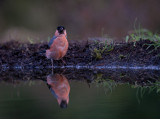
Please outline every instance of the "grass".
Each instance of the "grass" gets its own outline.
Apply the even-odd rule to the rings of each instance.
[[[143,95],[145,92],[146,90],[149,94],[150,93],[155,90],[157,93],[160,93],[160,82],[158,81],[157,81],[153,83],[149,82],[150,83],[146,86],[136,85],[138,84],[133,85],[132,88],[137,88],[138,90],[142,90],[139,92],[143,93],[139,95]]]
[[[130,36],[126,36],[126,42],[130,39],[132,41],[139,41],[140,39],[145,40],[147,39],[151,41],[160,41],[160,37],[158,33],[157,35],[155,32],[155,34],[150,31],[146,29],[140,29],[133,31],[134,32],[129,35]]]
[[[142,28],[141,29],[140,23],[137,25],[135,20],[134,27],[134,31],[133,31],[126,36],[125,38],[125,42],[128,43],[129,41],[134,42],[134,47],[136,45],[136,41],[143,40],[149,40],[153,42],[153,44],[147,44],[149,49],[150,46],[154,46],[155,48],[156,49],[160,47],[160,35],[156,33],[152,33],[152,32],[146,29]]]
[[[147,50],[151,47],[153,47],[155,48],[148,53],[152,53],[153,51],[158,49],[159,47],[160,49],[160,36],[156,34],[154,34],[153,37],[154,38],[150,40],[154,42],[150,44],[143,44],[149,46],[145,49]]]
[[[146,95],[153,93],[151,92],[156,92],[158,95],[160,92],[160,83],[159,81],[153,82],[155,83],[149,82],[145,84],[145,86],[140,85],[142,84],[137,84],[136,81],[134,85],[133,83],[132,85],[126,82],[125,84],[125,82],[123,83],[117,82],[113,80],[109,79],[105,79],[103,75],[104,74],[98,73],[97,73],[95,77],[94,82],[95,83],[97,87],[101,87],[104,88],[105,91],[108,95],[108,93],[112,93],[113,90],[119,85],[128,85],[132,88],[136,89],[136,98],[139,104],[141,103],[141,101],[145,96]],[[121,77],[125,76],[123,75],[125,74],[121,74],[122,75]]]
[[[158,81],[154,82],[156,83],[151,83],[150,81],[150,85],[144,86],[138,85],[136,84],[131,86],[132,88],[136,88],[136,97],[138,101],[138,103],[140,103],[142,98],[143,98],[145,94],[149,94],[153,92],[153,91],[157,91],[155,92],[159,94],[160,92],[160,82]]]
[[[113,50],[113,45],[108,43],[106,40],[105,43],[101,42],[95,42],[95,43],[97,47],[94,48],[92,54],[92,56],[96,58],[97,59],[102,59],[103,57],[102,56],[104,52],[109,52]]]
[[[139,103],[141,98],[142,99],[143,98],[145,94],[149,94],[153,92],[154,91],[159,94],[160,92],[160,82],[158,81],[154,82],[156,83],[149,82],[145,84],[147,85],[143,86],[140,84],[134,83],[136,84],[131,85],[131,89],[132,88],[136,89],[136,97]],[[103,75],[104,74],[98,73],[97,73],[95,77],[94,82],[95,83],[97,87],[102,87],[108,92],[112,92],[114,88],[121,84],[126,85],[126,84],[129,85],[130,85],[130,84],[126,82],[127,83],[123,83],[117,82],[113,80],[109,79],[105,79]],[[121,74],[121,77],[125,76],[123,75],[125,74]]]
[[[142,28],[141,27],[139,23],[137,26],[135,22],[134,27],[134,31],[132,31],[125,37],[125,41],[126,43],[131,42],[133,42],[134,47],[136,46],[136,42],[140,40],[148,40],[153,41],[149,44],[145,44],[142,46],[146,45],[147,46],[146,49],[147,50],[151,47],[153,47],[153,50],[152,50],[148,53],[152,53],[155,49],[156,51],[159,47],[160,49],[160,35],[156,33],[154,33],[146,29]],[[109,36],[104,34],[102,29],[102,38],[108,39],[105,42],[95,41],[96,47],[95,46],[92,50],[92,56],[99,60],[103,58],[103,54],[106,53],[108,53],[113,50],[114,46],[113,43],[113,39],[109,38]],[[120,55],[119,58],[122,59],[126,57],[127,56]]]
[[[105,79],[103,78],[103,74],[99,73],[96,74],[96,79],[95,77],[94,81],[97,87],[103,87],[104,88],[106,93],[108,92],[112,93],[113,89],[117,86],[117,82],[116,82],[113,80],[109,79]]]
[[[121,60],[125,58],[126,58],[126,56],[121,54],[120,53],[119,57]]]
[[[95,47],[91,48],[92,54],[92,56],[99,60],[100,59],[104,58],[103,57],[103,54],[106,53],[107,53],[113,50],[114,46],[113,48],[114,45],[112,44],[114,44],[113,39],[106,34],[104,34],[104,29],[102,29],[101,39],[102,37],[102,39],[97,41],[96,39],[92,45]]]
[[[136,45],[136,41],[143,40],[148,40],[153,41],[149,44],[145,44],[142,46],[146,45],[147,46],[146,50],[147,50],[152,47],[153,47],[153,51],[152,49],[149,53],[151,53],[159,48],[160,48],[160,35],[156,33],[152,33],[152,32],[146,29],[138,29],[137,31],[137,28],[134,32],[129,35],[126,36],[125,41],[127,44],[130,39],[134,44],[135,47]]]
[[[149,40],[153,42],[149,44],[145,44],[142,46],[147,45],[146,51],[147,50],[152,47],[153,47],[153,51],[152,49],[149,53],[151,53],[159,48],[160,48],[160,35],[156,33],[155,34],[150,31],[146,29],[137,29],[139,30],[135,30],[135,32],[131,34],[126,36],[125,41],[127,44],[130,39],[134,44],[132,45],[136,46],[136,41],[143,40]]]
[[[30,37],[28,37],[28,40],[30,44],[34,44],[35,42],[33,41],[35,40]]]

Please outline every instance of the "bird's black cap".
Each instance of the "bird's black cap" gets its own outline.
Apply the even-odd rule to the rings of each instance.
[[[64,100],[62,100],[60,104],[60,107],[64,109],[65,108],[67,108],[67,102]]]
[[[58,26],[57,29],[59,33],[60,34],[64,34],[65,27],[63,26]]]

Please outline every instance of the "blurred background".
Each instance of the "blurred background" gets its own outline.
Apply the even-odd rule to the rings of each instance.
[[[154,32],[160,32],[160,15],[159,13],[160,9],[159,4],[160,6],[160,0],[0,0],[0,42],[4,42],[10,40],[18,40],[23,42],[26,41],[39,42],[48,41],[53,35],[57,26],[60,25],[64,25],[68,32],[68,40],[86,40],[90,37],[101,37],[105,34],[118,40],[118,41],[122,41],[125,36],[130,31],[134,29],[134,23],[136,22],[140,23],[142,27],[150,30]]]

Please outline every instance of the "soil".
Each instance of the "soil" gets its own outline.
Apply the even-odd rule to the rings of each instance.
[[[153,44],[153,42],[148,40],[139,40],[141,41],[137,41],[135,44],[132,42],[128,43],[124,43],[112,45],[113,49],[105,49],[104,52],[101,52],[101,56],[102,57],[98,58],[94,49],[103,49],[104,45],[105,44],[87,43],[89,42],[81,43],[71,43],[70,42],[68,51],[66,55],[63,59],[64,60],[54,61],[54,66],[62,66],[66,65],[66,66],[70,65],[71,66],[79,65],[86,66],[84,65],[91,66],[123,66],[149,66],[151,65],[156,66],[160,66],[160,48],[155,49],[154,45],[147,49],[148,45],[146,44]],[[48,47],[47,43],[43,43],[31,44],[27,43],[23,44],[16,41],[12,41],[2,44],[0,44],[0,64],[1,70],[7,68],[12,69],[16,68],[27,69],[31,69],[38,68],[42,69],[46,68],[51,67],[51,61],[45,57],[45,50],[49,48]]]
[[[107,48],[101,53],[101,57],[98,59],[96,54],[95,49],[103,49],[104,44],[91,43],[87,42],[82,43],[74,42],[70,43],[68,51],[66,55],[63,59],[64,60],[54,61],[54,66],[73,66],[77,65],[88,66],[143,66],[160,66],[160,48],[155,49],[154,45],[147,49],[149,43],[150,44],[155,43],[148,40],[140,40],[135,43],[131,42],[129,43],[125,43],[110,45],[113,48]],[[17,83],[21,80],[38,80],[36,79],[46,80],[47,75],[48,75],[52,72],[51,67],[51,61],[46,58],[45,52],[48,47],[47,43],[40,43],[34,44],[24,43],[20,43],[16,41],[11,41],[0,45],[0,74],[1,80],[8,82]],[[160,72],[159,70],[140,70],[142,71],[137,70],[121,69],[122,70],[110,69],[106,70],[100,69],[81,69],[77,70],[73,68],[69,69],[65,68],[61,68],[59,69],[55,68],[53,73],[60,73],[65,75],[68,80],[84,80],[88,83],[91,83],[92,81],[96,81],[99,83],[105,81],[101,79],[109,80],[108,79],[116,81],[116,82],[125,83],[125,82],[136,85],[139,84],[145,86],[160,80],[159,76]]]
[[[68,80],[71,80],[84,81],[89,84],[92,83],[100,83],[100,84],[107,81],[108,82],[112,82],[114,81],[115,83],[124,84],[124,83],[131,84],[136,86],[140,85],[141,86],[152,86],[155,84],[158,86],[156,83],[160,81],[160,71],[158,70],[112,70],[114,69],[106,70],[98,70],[80,69],[79,70],[73,69],[55,69],[53,74],[61,74],[65,76]],[[14,70],[7,69],[9,70],[4,71],[0,73],[0,82],[2,81],[10,83],[17,84],[21,82],[22,81],[41,80],[46,81],[48,75],[52,74],[52,70],[43,69],[27,70],[26,69],[22,70],[18,69]]]

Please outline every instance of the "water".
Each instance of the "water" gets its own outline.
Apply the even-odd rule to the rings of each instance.
[[[151,119],[149,118],[160,119],[159,109],[160,111],[160,95],[159,91],[160,87],[159,82],[158,84],[159,71],[119,71],[88,71],[79,71],[81,70],[74,71],[70,71],[66,70],[61,72],[57,71],[52,75],[50,71],[43,72],[43,74],[39,72],[34,72],[34,73],[18,71],[18,72],[0,72],[1,79],[0,86],[0,118],[4,119],[17,118],[29,119],[36,118],[40,119],[49,118],[57,118],[84,119],[84,118],[91,119],[107,119],[105,118],[114,119],[131,119],[140,118]],[[66,98],[69,92],[69,96],[68,98],[69,102],[67,108],[62,109],[58,103],[58,99],[53,94],[50,89],[52,88],[57,95],[61,94]],[[61,86],[62,92],[56,93],[57,86]],[[140,78],[138,80],[131,75],[135,75]],[[148,81],[142,81],[142,79],[146,79]],[[133,80],[128,82],[127,79]],[[144,74],[143,76],[140,74]],[[146,77],[147,75],[148,79]]]

